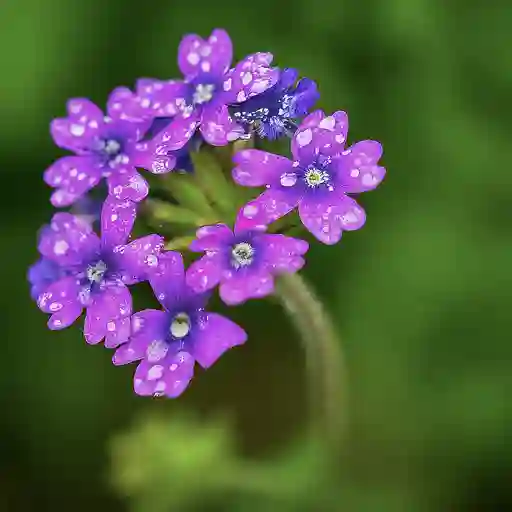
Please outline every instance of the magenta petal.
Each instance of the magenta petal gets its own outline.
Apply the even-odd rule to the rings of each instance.
[[[145,358],[150,362],[154,363],[165,357],[168,350],[168,344],[163,340],[166,334],[165,330],[167,325],[167,316],[165,312],[158,310],[144,310],[134,314],[131,318],[131,337],[128,342],[120,346],[116,351],[113,357],[113,363],[116,365],[122,365]]]
[[[290,237],[280,234],[262,234],[259,239],[263,242],[265,267],[270,271],[285,272],[295,272],[304,266],[304,260],[301,256],[308,251],[309,245],[306,241]]]
[[[331,245],[336,243],[340,240],[343,230],[356,230],[360,228],[364,225],[366,218],[364,210],[359,206],[355,200],[346,196],[339,197],[334,193],[325,196],[321,201],[313,197],[304,197],[299,206],[299,214],[302,222],[307,229],[320,241],[326,244]]]
[[[108,333],[116,329],[116,321],[131,314],[132,308],[132,300],[131,295],[127,287],[122,284],[118,283],[108,286],[93,296],[91,305],[87,309],[87,313],[84,328],[84,334],[86,342],[90,344],[95,344],[100,342]]]
[[[66,307],[79,301],[78,296],[80,289],[79,283],[75,277],[64,277],[46,287],[44,292],[39,295],[37,299],[37,305],[44,313],[57,313],[62,311]]]
[[[147,278],[150,271],[157,267],[160,253],[163,247],[163,237],[156,235],[148,235],[135,240],[124,246],[118,248],[115,252],[118,263],[123,270],[123,281],[129,284],[133,284],[141,281]]]
[[[248,149],[240,151],[234,155],[233,160],[236,166],[233,172],[233,178],[235,182],[241,185],[250,187],[267,185],[268,184],[279,184],[280,178],[284,173],[293,171],[292,163],[289,159],[282,156],[255,149]]]
[[[199,123],[199,115],[197,111],[193,111],[186,118],[182,115],[176,116],[160,135],[156,136],[155,143],[168,151],[175,151],[185,146],[194,133]]]
[[[100,245],[99,239],[92,229],[89,223],[71,214],[62,212],[54,215],[51,220],[50,227],[45,229],[41,234],[38,247],[39,251],[42,255],[55,262],[59,265],[65,267],[79,264],[89,259],[99,251]]]
[[[104,342],[106,348],[115,348],[123,343],[127,342],[130,337],[131,331],[131,321],[130,317],[125,317],[119,319],[113,320],[107,324],[107,332],[105,338],[105,344]]]
[[[68,114],[68,118],[59,118],[52,121],[50,128],[51,133],[55,143],[62,148],[78,152],[91,148],[95,139],[99,134],[104,125],[104,114],[96,105],[87,99],[79,98],[68,100],[67,106]]]
[[[155,174],[164,174],[174,169],[177,160],[175,156],[171,154],[169,154],[165,146],[161,146],[152,141],[140,142],[133,145],[130,150],[129,157],[132,165],[145,169]]]
[[[147,113],[146,115],[151,118],[158,117],[172,117],[177,115],[183,105],[187,92],[187,85],[182,81],[170,80],[164,81],[153,79],[139,79],[136,85],[136,89],[140,104],[141,109]]]
[[[256,229],[261,229],[293,210],[297,205],[301,197],[302,192],[291,188],[285,191],[270,188],[255,199],[246,204],[240,211],[236,221],[237,231]]]
[[[107,110],[109,117],[116,120],[121,119],[129,121],[141,121],[149,118],[151,111],[144,109],[141,105],[140,98],[127,87],[118,87],[112,91],[108,99],[107,106]]]
[[[59,159],[52,164],[44,173],[44,181],[49,185],[58,189],[52,196],[51,203],[56,207],[62,207],[69,206],[82,196],[89,190],[98,184],[102,177],[102,172],[101,165],[95,156],[67,156]]]
[[[251,298],[260,298],[268,295],[272,293],[274,289],[274,281],[272,275],[265,270],[263,270],[253,273],[233,274],[231,278],[222,281],[219,290],[220,296],[224,303],[228,305],[237,305],[242,303]]]
[[[48,328],[52,330],[58,330],[66,328],[73,324],[78,318],[82,314],[83,308],[82,304],[78,301],[76,301],[65,304],[61,310],[53,314],[48,321]]]
[[[149,189],[147,182],[133,167],[127,167],[129,168],[118,169],[109,176],[107,180],[109,192],[109,194],[120,200],[130,200],[136,202],[140,202],[148,195]]]
[[[337,167],[337,182],[346,191],[352,193],[358,193],[368,191],[376,188],[383,179],[385,175],[385,168],[377,165],[378,160],[382,157],[382,147],[380,143],[375,141],[367,140],[356,143],[349,148],[333,161]]]
[[[104,248],[112,248],[118,245],[125,244],[131,232],[136,216],[136,204],[129,200],[121,201],[112,197],[108,197],[103,204],[101,215],[101,230],[102,234],[101,241]]]
[[[344,149],[347,138],[348,130],[348,117],[346,113],[342,111],[338,111],[324,118],[318,123],[318,129],[315,131],[313,143],[323,155],[332,156],[340,154]]]
[[[193,34],[187,35],[181,40],[178,51],[178,62],[181,72],[187,77],[193,76],[201,72],[208,73],[215,75],[221,75],[228,70],[232,59],[232,43],[227,32],[221,29],[215,29],[206,42],[200,36]]]
[[[206,142],[214,146],[224,146],[236,140],[245,133],[244,128],[237,124],[230,116],[226,104],[218,107],[205,106],[201,120],[200,131]]]
[[[163,360],[153,364],[144,359],[138,366],[135,372],[134,379],[134,391],[141,396],[166,396],[172,398],[179,396],[187,387],[193,376],[195,359],[187,352],[182,351],[167,357]]]
[[[216,254],[207,255],[192,263],[187,270],[186,275],[186,279],[187,285],[191,287],[196,293],[202,293],[215,287],[220,281],[224,264],[225,258],[224,254],[220,253],[214,253]]]
[[[193,356],[203,368],[207,368],[214,364],[225,351],[235,346],[243,344],[247,339],[247,334],[242,328],[230,320],[218,314],[207,312],[198,324],[199,330],[194,339],[193,352]]]
[[[163,306],[170,310],[177,299],[182,295],[185,284],[185,273],[183,259],[182,255],[178,252],[172,251],[167,251],[160,254],[158,258],[158,264],[150,274],[149,279],[152,288],[156,297]]]
[[[200,252],[219,249],[228,241],[233,237],[233,231],[225,224],[215,224],[217,225],[203,226],[196,231],[196,239],[192,241],[189,247],[190,250],[196,252]]]

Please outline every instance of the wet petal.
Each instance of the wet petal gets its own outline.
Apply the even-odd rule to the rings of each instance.
[[[206,142],[214,146],[224,146],[236,140],[245,133],[244,128],[236,123],[230,116],[226,104],[219,107],[211,107],[207,106],[204,108],[201,120],[200,131]]]
[[[385,175],[385,168],[377,165],[378,161],[382,155],[382,147],[380,143],[375,141],[368,140],[359,142],[349,148],[333,161],[337,168],[336,181],[346,192],[357,193],[368,191],[376,188],[383,179]]]
[[[159,255],[163,247],[164,238],[158,235],[149,235],[135,240],[124,246],[116,248],[114,252],[118,266],[122,269],[123,281],[130,284],[134,284],[148,278],[148,272],[158,267]]]
[[[118,169],[109,176],[107,180],[109,192],[109,194],[120,200],[130,200],[136,202],[140,202],[148,195],[149,189],[147,182],[133,167],[125,167],[127,168]]]
[[[131,232],[136,218],[136,204],[128,200],[122,201],[110,196],[104,202],[101,213],[101,240],[103,248],[112,248],[118,245],[125,244]]]
[[[123,119],[129,121],[141,121],[149,118],[152,112],[148,109],[144,109],[141,105],[141,101],[139,97],[127,87],[118,87],[112,91],[108,99],[107,106],[108,115],[113,119]]]
[[[131,149],[129,155],[132,165],[143,168],[155,174],[164,174],[174,169],[176,164],[177,159],[175,155],[167,151],[167,147],[156,144],[152,141],[145,141],[134,144]]]
[[[145,358],[150,362],[154,363],[164,358],[168,351],[168,346],[165,340],[167,324],[167,314],[159,310],[152,310],[148,309],[135,313],[131,318],[131,336],[128,342],[120,346],[116,351],[113,357],[113,363],[116,365],[122,365]]]
[[[215,287],[220,281],[226,258],[223,253],[215,253],[217,254],[208,255],[201,258],[190,265],[186,273],[186,282],[193,290],[199,293],[202,293]]]
[[[98,158],[94,156],[68,156],[59,159],[52,164],[44,173],[44,181],[49,185],[57,189],[52,195],[51,200],[54,207],[65,207],[71,205],[99,183],[102,177],[102,165]]]
[[[171,310],[178,299],[183,296],[186,287],[185,282],[185,273],[183,259],[182,255],[178,252],[172,251],[167,251],[160,254],[158,258],[158,264],[149,276],[150,283],[156,297],[165,309]]]
[[[293,172],[292,162],[288,159],[282,156],[255,149],[248,149],[237,152],[232,159],[236,166],[233,171],[233,178],[235,182],[243,186],[261,186],[269,184],[279,184],[283,174]]]
[[[32,299],[37,300],[37,298],[41,293],[45,291],[48,286],[62,278],[65,274],[63,269],[55,262],[42,256],[37,262],[30,266],[27,274],[27,278],[31,285],[31,295]]]
[[[225,351],[235,346],[243,344],[247,339],[247,334],[243,329],[229,319],[214,313],[206,312],[198,323],[198,329],[194,338],[193,351],[193,356],[203,368],[207,368],[214,364]]]
[[[223,84],[223,100],[225,104],[234,103],[241,103],[252,97],[265,91],[277,83],[279,79],[279,68],[269,68],[273,58],[272,54],[259,52],[248,56],[236,65],[230,72],[226,74]]]
[[[295,272],[301,268],[305,262],[301,256],[308,251],[309,245],[306,241],[290,237],[280,234],[264,234],[260,236],[264,250],[264,259],[266,268],[270,271]]]
[[[274,283],[272,275],[265,270],[252,272],[254,273],[245,272],[240,274],[234,273],[231,278],[222,281],[220,285],[219,292],[221,298],[224,303],[228,305],[237,305],[242,303],[251,298],[260,298],[268,295],[272,293],[274,289]]]
[[[232,230],[225,224],[215,224],[217,225],[203,226],[196,231],[196,239],[190,244],[189,249],[194,252],[213,251],[218,250],[227,243],[233,236]]]
[[[51,122],[50,130],[55,143],[60,147],[77,152],[79,153],[92,147],[95,139],[100,133],[104,125],[104,114],[97,106],[88,99],[80,98],[76,98],[68,101],[67,105],[68,117],[55,119]]]
[[[124,343],[130,338],[131,330],[131,317],[124,317],[119,319],[113,320],[107,323],[107,332],[105,338],[105,344],[104,342],[106,348],[115,348]]]
[[[291,148],[294,159],[301,162],[304,165],[311,163],[315,160],[319,152],[318,144],[316,144],[316,135],[318,131],[318,126],[326,116],[321,110],[317,110],[306,117],[302,122],[292,138],[291,143]]]
[[[82,313],[83,309],[83,305],[78,301],[74,301],[63,305],[63,308],[51,316],[48,321],[48,328],[52,330],[60,330],[68,327],[74,323],[78,319]]]
[[[44,313],[56,313],[62,311],[65,307],[79,302],[80,285],[76,277],[69,276],[60,279],[46,287],[45,291],[38,296],[37,301],[38,306]]]
[[[303,198],[299,205],[299,214],[302,222],[307,229],[320,241],[326,244],[331,245],[336,243],[340,240],[343,230],[356,230],[360,228],[364,225],[366,219],[364,210],[358,205],[356,201],[346,196],[340,196],[333,194],[329,194],[321,199],[315,197],[307,196]]]
[[[206,42],[200,36],[193,34],[187,35],[181,40],[178,51],[178,62],[180,70],[186,77],[190,77],[202,72],[217,75],[221,75],[228,70],[232,59],[232,42],[227,32],[221,29],[214,29]]]
[[[100,241],[96,234],[93,232],[90,224],[71,214],[62,212],[54,215],[49,226],[42,231],[38,246],[39,251],[42,255],[55,262],[62,267],[67,267],[89,261],[99,251],[100,245]]]
[[[320,153],[327,156],[331,156],[339,154],[344,150],[348,132],[348,117],[346,113],[342,111],[338,111],[329,116],[323,118],[318,124],[318,129],[315,131],[312,143],[318,148]]]
[[[261,229],[287,214],[296,207],[301,197],[302,191],[291,188],[285,191],[270,188],[255,199],[246,204],[239,212],[236,222],[236,232],[241,231],[255,229]]]
[[[111,332],[116,320],[130,316],[132,309],[132,300],[130,292],[127,287],[120,283],[109,285],[92,296],[92,301],[87,310],[84,328],[84,334],[86,342],[90,344],[94,344],[98,343],[106,336],[108,332]]]
[[[165,130],[156,137],[155,142],[157,145],[162,146],[162,150],[169,151],[175,151],[181,149],[190,140],[199,124],[199,115],[197,111],[193,111],[186,117],[181,114],[175,117],[170,123]]]
[[[166,396],[170,398],[174,398],[180,395],[187,387],[193,376],[195,360],[189,353],[182,351],[166,357],[162,362],[153,363],[145,360],[140,363],[135,371],[134,380],[134,389],[136,393],[142,396]]]
[[[180,111],[188,91],[187,85],[182,81],[170,80],[164,81],[153,79],[138,79],[136,86],[137,95],[140,101],[140,107],[146,112],[148,117],[172,117],[177,115]]]

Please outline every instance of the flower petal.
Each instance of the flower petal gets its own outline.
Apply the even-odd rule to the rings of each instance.
[[[82,313],[83,309],[83,305],[80,302],[76,301],[65,304],[61,310],[51,315],[48,321],[48,328],[52,330],[60,330],[68,327],[74,323],[78,319]]]
[[[320,241],[326,244],[331,245],[336,243],[340,240],[343,230],[356,230],[360,228],[364,225],[366,218],[364,210],[359,206],[355,200],[346,196],[338,196],[331,194],[324,196],[320,201],[317,197],[305,196],[299,204],[299,214],[302,222],[307,229]]]
[[[67,105],[68,117],[53,120],[50,126],[50,131],[56,145],[63,148],[79,153],[92,147],[95,139],[103,128],[104,124],[104,114],[97,106],[88,99],[80,98],[76,98],[68,101]]]
[[[279,184],[281,176],[286,173],[293,171],[292,163],[289,159],[282,156],[255,149],[248,149],[237,152],[232,159],[236,166],[232,172],[234,181],[240,185],[252,187],[270,184]]]
[[[211,255],[207,255],[192,263],[187,270],[186,275],[186,279],[187,285],[191,287],[195,292],[202,293],[213,288],[219,283],[224,268],[225,256],[221,253],[216,253]]]
[[[155,174],[164,174],[174,169],[176,165],[177,159],[176,155],[169,152],[166,147],[156,144],[152,141],[144,141],[133,145],[129,153],[130,161],[134,166],[143,168]]]
[[[221,298],[224,303],[228,305],[237,305],[242,303],[251,298],[260,298],[268,295],[272,293],[274,289],[274,283],[272,275],[265,270],[260,270],[252,273],[234,273],[231,278],[222,281],[220,285],[219,292]]]
[[[346,113],[342,111],[337,111],[331,115],[323,118],[318,124],[318,129],[314,131],[314,134],[312,143],[318,148],[320,153],[327,156],[332,156],[340,154],[344,149],[348,133],[348,117]]]
[[[225,351],[235,346],[243,344],[247,339],[247,334],[240,326],[225,317],[215,313],[205,312],[203,317],[198,324],[198,330],[195,334],[193,348],[193,356],[203,368],[207,368],[214,364]]]
[[[38,248],[42,255],[55,262],[62,267],[68,267],[89,261],[99,250],[100,246],[100,241],[96,234],[93,232],[90,224],[75,216],[69,213],[59,212],[53,216],[50,225],[41,232]]]
[[[136,90],[140,103],[141,109],[147,112],[147,116],[152,118],[157,117],[172,117],[178,114],[187,94],[188,90],[187,84],[183,81],[171,80],[164,81],[146,78],[137,80]]]
[[[176,116],[164,130],[155,139],[155,144],[162,146],[161,151],[175,151],[180,149],[186,145],[193,135],[199,123],[199,113],[195,110],[185,117],[181,114]]]
[[[255,229],[261,229],[287,214],[296,207],[302,195],[302,191],[291,188],[285,191],[270,188],[255,199],[246,204],[240,211],[237,217],[236,224],[236,232],[241,231]]]
[[[109,195],[104,202],[101,213],[101,243],[104,248],[112,248],[118,245],[125,244],[132,230],[136,217],[136,204],[130,200],[120,201]]]
[[[86,342],[90,344],[94,344],[98,343],[109,333],[116,329],[116,320],[130,316],[132,309],[132,300],[130,292],[126,286],[120,283],[111,283],[105,288],[93,295],[91,304],[88,306],[87,311],[84,328],[84,334]]]
[[[123,283],[132,284],[145,280],[148,276],[148,272],[157,267],[159,259],[159,255],[162,248],[164,240],[162,236],[158,235],[148,235],[135,240],[124,246],[116,248],[114,252],[117,259],[117,263],[120,267],[123,275]]]
[[[208,73],[215,75],[221,75],[230,68],[232,57],[232,42],[227,32],[221,29],[214,29],[206,42],[200,36],[193,34],[187,35],[181,40],[178,51],[178,64],[181,71],[186,77],[191,77],[196,75],[201,72]]]
[[[148,195],[149,189],[147,182],[133,167],[127,167],[122,169],[118,169],[108,177],[107,182],[108,184],[109,194],[120,200],[130,200],[136,202],[140,202]]]
[[[158,264],[150,274],[149,279],[152,288],[156,297],[165,309],[171,310],[176,302],[184,293],[186,287],[185,282],[185,273],[183,259],[182,255],[178,252],[172,251],[167,251],[160,254],[158,258]]]
[[[54,207],[62,207],[69,206],[88,191],[99,183],[102,177],[102,166],[98,159],[94,156],[67,156],[59,159],[52,164],[44,173],[44,181],[50,186],[58,189],[52,196],[51,201]]]
[[[79,281],[75,277],[69,276],[68,277],[64,277],[46,287],[45,291],[38,296],[37,303],[39,309],[46,313],[55,313],[59,312],[71,304],[79,302],[78,296],[80,291]]]
[[[292,273],[302,268],[305,262],[301,256],[308,251],[309,245],[306,241],[290,237],[280,234],[262,234],[259,239],[262,243],[264,250],[264,257],[265,267],[270,271],[288,272]]]
[[[129,340],[131,332],[131,317],[124,317],[119,319],[113,320],[107,323],[107,331],[104,344],[106,348],[115,348]]]
[[[141,396],[166,396],[170,398],[174,398],[182,394],[193,377],[195,360],[188,352],[181,351],[165,358],[162,362],[153,363],[143,360],[138,366],[135,372],[134,379],[134,391]]]
[[[166,356],[168,349],[168,345],[164,340],[167,333],[165,331],[167,324],[167,316],[165,312],[158,310],[152,310],[148,309],[135,313],[131,318],[131,336],[128,342],[118,347],[113,357],[113,363],[116,365],[123,365],[141,359],[146,358],[153,363],[158,361]]]
[[[382,147],[380,143],[375,141],[367,140],[356,143],[332,161],[337,167],[336,181],[346,192],[353,193],[359,193],[375,189],[385,176],[385,168],[377,165],[378,161],[382,155]]]
[[[233,236],[232,230],[225,224],[220,224],[205,226],[203,226],[196,231],[196,239],[190,244],[189,249],[194,252],[213,251],[218,250],[227,243]]]
[[[224,146],[236,140],[245,133],[244,128],[236,123],[230,116],[226,104],[219,107],[205,106],[203,111],[201,120],[200,131],[206,142],[214,146]]]
[[[109,96],[107,104],[107,111],[110,118],[115,119],[123,119],[129,121],[140,121],[145,120],[151,117],[152,111],[141,106],[141,101],[139,97],[127,87],[119,87],[114,89]]]
[[[291,148],[293,156],[296,161],[300,161],[303,165],[307,165],[315,160],[319,152],[319,148],[316,142],[316,138],[318,130],[318,126],[326,116],[321,110],[317,110],[306,117],[302,122],[292,138],[291,143]]]

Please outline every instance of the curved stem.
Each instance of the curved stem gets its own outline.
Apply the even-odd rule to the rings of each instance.
[[[346,379],[340,341],[337,336],[332,322],[322,304],[301,276],[297,274],[286,274],[280,277],[276,285],[276,293],[300,334],[305,351],[310,405],[311,427],[314,433],[318,435],[328,443],[328,448],[334,452],[338,447],[346,426],[346,418],[347,406],[345,395]]]

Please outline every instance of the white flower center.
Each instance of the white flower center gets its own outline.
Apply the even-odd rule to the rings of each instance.
[[[115,140],[105,140],[104,143],[103,151],[108,155],[110,156],[114,156],[118,154],[121,148],[121,146],[119,142]]]
[[[304,176],[305,181],[308,186],[313,188],[325,183],[329,181],[330,175],[325,171],[314,168],[310,168],[312,169],[307,170]]]
[[[104,275],[107,269],[106,263],[101,260],[94,264],[95,265],[90,265],[87,269],[86,275],[88,280],[92,283],[94,282],[98,283],[102,281]]]
[[[170,331],[171,335],[175,338],[183,338],[189,334],[191,328],[191,324],[189,315],[183,312],[177,314],[174,318],[172,322],[170,327]]]
[[[192,99],[194,104],[201,104],[205,103],[209,101],[213,98],[213,94],[215,89],[215,86],[211,84],[200,84],[197,85]]]
[[[242,242],[237,244],[233,247],[231,252],[232,258],[232,263],[235,268],[238,268],[249,265],[253,262],[255,250],[248,242]]]

